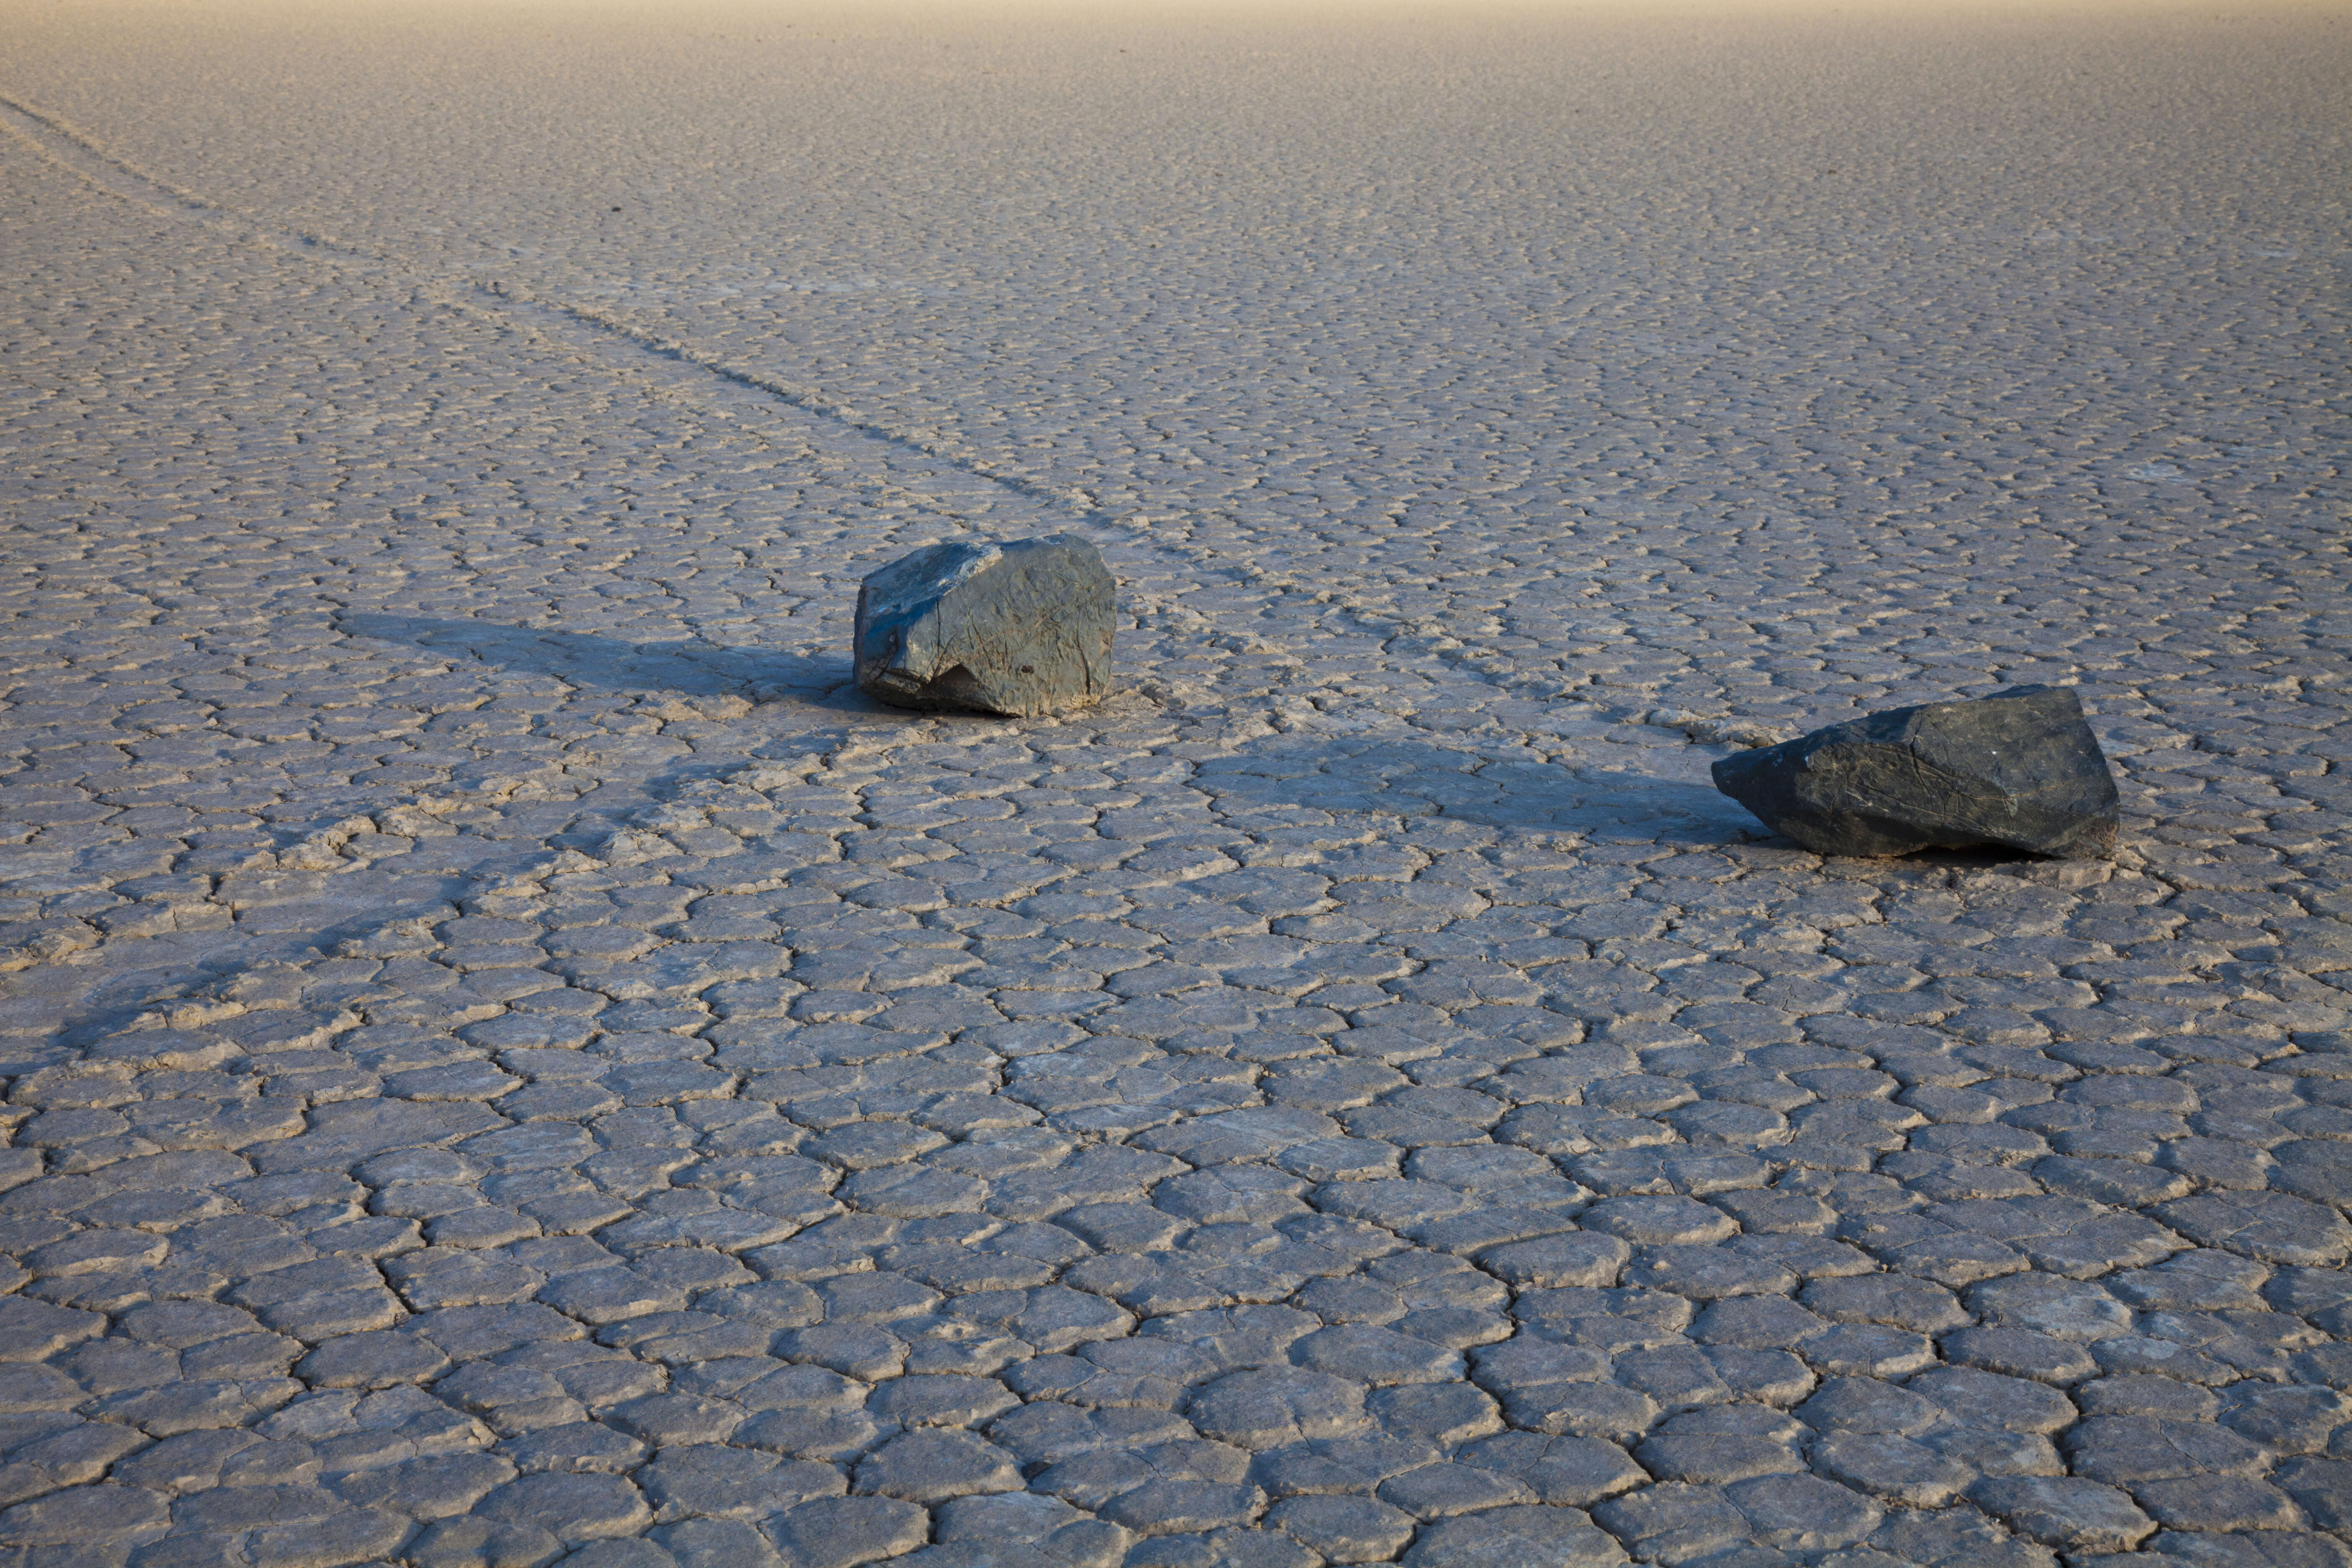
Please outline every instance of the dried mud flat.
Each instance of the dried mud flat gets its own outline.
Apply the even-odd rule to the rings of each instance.
[[[2352,800],[2341,310],[2351,23],[2338,8],[1899,15],[1313,12],[1288,16],[0,5],[0,595],[1,1564],[452,1565],[1607,1563],[2342,1565],[2352,1512]],[[1770,839],[1706,782],[1725,750],[1885,707],[2042,681],[2078,685],[2125,792],[2116,860],[1821,860]],[[1064,722],[913,718],[855,696],[846,647],[857,578],[924,542],[1063,531],[1097,540],[1121,581],[1120,695]]]

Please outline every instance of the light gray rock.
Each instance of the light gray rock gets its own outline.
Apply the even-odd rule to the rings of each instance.
[[[2056,1432],[2077,1421],[2077,1406],[2067,1395],[2039,1382],[1964,1367],[1945,1367],[1921,1373],[1907,1384],[1906,1392],[1934,1402],[1958,1425],[2024,1433],[2045,1434]]]
[[[2275,1473],[2275,1479],[2305,1508],[2313,1523],[2320,1528],[2340,1531],[2352,1528],[2352,1460],[2298,1458],[2281,1465]]]
[[[1955,1500],[1977,1478],[1976,1470],[1921,1444],[1894,1435],[1842,1433],[1815,1445],[1810,1457],[1815,1469],[1856,1489],[1919,1508],[1941,1508]]]
[[[1458,1462],[1506,1471],[1526,1483],[1546,1502],[1582,1508],[1646,1483],[1647,1477],[1621,1447],[1593,1438],[1571,1436],[1548,1436],[1528,1432],[1507,1432],[1474,1442],[1461,1450]]]
[[[1943,1456],[1984,1476],[2055,1476],[2066,1473],[2066,1465],[2050,1438],[2037,1434],[1965,1426],[1939,1428],[1920,1439]]]
[[[1578,1510],[1531,1505],[1496,1508],[1425,1527],[1401,1561],[1410,1568],[1607,1568],[1626,1561],[1622,1547]]]
[[[2192,1196],[2166,1204],[2155,1211],[2158,1217],[2201,1245],[2234,1252],[2268,1263],[2325,1268],[2341,1264],[2352,1251],[2352,1226],[2333,1208],[2278,1193],[2223,1192]]]
[[[1371,1420],[1363,1411],[1364,1385],[1337,1376],[1288,1368],[1235,1373],[1194,1394],[1188,1409],[1192,1422],[1203,1435],[1254,1451],[1314,1438],[1358,1436],[1370,1429]]]
[[[1657,1246],[1692,1245],[1721,1241],[1738,1231],[1736,1222],[1719,1211],[1690,1198],[1676,1195],[1613,1197],[1595,1204],[1580,1217],[1583,1226],[1640,1245]]]
[[[1716,785],[1775,829],[1818,854],[1872,857],[1900,855],[1928,847],[1993,844],[2069,858],[2103,855],[2113,847],[2118,825],[2119,795],[2108,766],[2071,687],[2013,687],[1986,699],[1893,710],[1831,726],[1782,744],[1737,752],[1712,764]]]
[[[663,1546],[651,1540],[641,1538],[597,1542],[578,1550],[563,1560],[573,1568],[679,1568],[677,1559]]]
[[[2063,1444],[2078,1476],[2124,1485],[2156,1479],[2257,1474],[2269,1467],[2273,1458],[2259,1445],[2212,1422],[2160,1420],[2128,1416],[2095,1416],[2067,1429]]]
[[[1267,1511],[1266,1523],[1281,1530],[1333,1563],[1371,1563],[1388,1560],[1414,1537],[1416,1526],[1412,1516],[1375,1499],[1357,1496],[1304,1496],[1285,1500]]]
[[[2304,1514],[2288,1494],[2271,1483],[2251,1477],[2199,1475],[2194,1477],[2141,1482],[2132,1488],[2136,1500],[2167,1530],[2202,1532],[2299,1530],[2305,1523]]]
[[[302,1359],[299,1368],[301,1378],[315,1387],[350,1387],[376,1388],[426,1381],[447,1368],[448,1361],[434,1344],[413,1334],[378,1332],[349,1335],[325,1342]]]
[[[656,1529],[648,1539],[667,1552],[680,1568],[782,1568],[782,1560],[770,1542],[751,1524],[737,1519],[691,1519]]]
[[[937,1548],[946,1568],[1026,1568],[1032,1563],[1055,1568],[1113,1568],[1124,1555],[1133,1537],[1125,1528],[1108,1521],[1092,1519],[1056,1499],[1032,1492],[962,1497],[935,1508]],[[929,1568],[929,1558],[919,1555],[915,1560]]]
[[[1958,1329],[1946,1335],[1940,1344],[1948,1362],[2000,1374],[2031,1379],[2060,1386],[2071,1385],[2093,1374],[2097,1364],[2080,1345],[2031,1330],[1998,1327]]]
[[[1664,1482],[1595,1505],[1591,1516],[1640,1559],[1675,1562],[1700,1559],[1753,1538],[1753,1526],[1719,1487]]]
[[[1444,1382],[1463,1375],[1462,1358],[1442,1347],[1410,1335],[1363,1323],[1323,1329],[1298,1341],[1290,1349],[1296,1364],[1371,1386]]]
[[[1634,1456],[1652,1475],[1660,1480],[1720,1485],[1769,1474],[1802,1472],[1806,1463],[1790,1445],[1766,1436],[1705,1433],[1663,1433],[1652,1436],[1634,1450]]]
[[[2087,1479],[2068,1477],[2021,1478],[1987,1479],[1970,1489],[1971,1500],[2021,1533],[2065,1552],[2112,1552],[2130,1550],[2154,1532],[2158,1526],[2121,1489]]]
[[[905,1553],[924,1543],[929,1533],[929,1517],[922,1508],[902,1500],[879,1497],[845,1497],[807,1501],[777,1517],[772,1527],[788,1562],[804,1568],[845,1568]]]
[[[552,1532],[535,1526],[470,1518],[445,1519],[428,1527],[409,1549],[410,1561],[419,1568],[541,1568],[564,1554],[563,1543]]]
[[[1376,1495],[1383,1501],[1425,1521],[1509,1505],[1536,1502],[1534,1490],[1505,1472],[1459,1464],[1440,1463],[1415,1469],[1384,1482]]]
[[[477,1517],[494,1522],[536,1526],[571,1542],[632,1535],[652,1522],[652,1515],[637,1488],[626,1479],[614,1475],[556,1472],[524,1476],[494,1490],[477,1506]]]
[[[1854,1543],[1876,1529],[1885,1515],[1883,1508],[1873,1499],[1817,1475],[1770,1475],[1727,1487],[1727,1496],[1748,1517],[1759,1541],[1770,1546],[1801,1552],[1818,1552]]]
[[[1885,1560],[1916,1568],[2054,1568],[2055,1559],[2046,1549],[2013,1537],[1973,1509],[1895,1513],[1875,1531],[1852,1562],[1853,1568],[1885,1568]],[[1835,1556],[1822,1560],[1840,1568],[1848,1568],[1848,1558]]]
[[[855,1475],[855,1489],[930,1505],[973,1494],[1016,1491],[1022,1485],[1020,1466],[1007,1451],[967,1432],[912,1431],[891,1441],[858,1463]]]
[[[1449,1447],[1497,1432],[1504,1425],[1496,1399],[1466,1383],[1448,1382],[1437,1384],[1407,1383],[1379,1389],[1367,1397],[1367,1407],[1387,1433],[1402,1440],[1424,1442]]]
[[[1631,1245],[1616,1237],[1586,1231],[1563,1234],[1490,1248],[1480,1256],[1481,1265],[1512,1284],[1529,1288],[1600,1287],[1613,1285],[1632,1253]]]
[[[161,1536],[171,1522],[168,1500],[157,1492],[115,1485],[102,1485],[58,1491],[48,1496],[16,1504],[0,1512],[0,1545],[37,1548],[73,1545],[127,1545]]]
[[[845,1484],[840,1471],[833,1466],[813,1462],[780,1462],[771,1454],[714,1443],[698,1443],[663,1449],[657,1460],[634,1474],[662,1523],[700,1517],[761,1520],[806,1500],[842,1494]]]
[[[2336,1390],[2314,1385],[2283,1386],[2242,1383],[2231,1390],[2221,1415],[2222,1422],[2276,1454],[2318,1454],[2327,1451],[2332,1437],[2352,1420],[2352,1397]]]
[[[1115,584],[1096,547],[1074,534],[1059,534],[1001,543],[942,542],[914,552],[866,577],[859,591],[854,632],[857,684],[868,695],[893,707],[967,710],[1024,717],[1067,711],[1097,701],[1110,689]]]

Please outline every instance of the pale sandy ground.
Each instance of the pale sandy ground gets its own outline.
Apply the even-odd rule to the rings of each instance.
[[[2135,1552],[2226,1568],[2352,1563],[2352,934],[2343,316],[2352,17],[2342,6],[1124,8],[0,5],[1,917],[0,1563],[71,1564],[1087,1564],[2080,1563]],[[1825,863],[1774,839],[1706,785],[1723,748],[1876,708],[2039,680],[2078,684],[2124,784],[2128,843],[2111,867],[1962,856]],[[1075,721],[924,721],[874,709],[844,686],[856,580],[919,542],[1055,530],[1098,540],[1122,581],[1124,694]]]

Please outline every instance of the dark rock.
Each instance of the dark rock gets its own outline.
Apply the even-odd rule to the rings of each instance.
[[[855,647],[857,683],[864,692],[887,704],[921,710],[971,710],[1023,717],[1059,712],[1089,704],[1108,691],[1115,584],[1095,546],[1074,535],[1061,534],[1010,542],[944,542],[912,552],[869,575],[861,586],[856,615]]]
[[[1884,857],[1931,847],[2000,845],[2050,856],[2091,858],[2112,849],[2118,824],[2118,792],[2073,689],[2024,685],[1977,700],[1901,708],[1828,727],[1793,741],[1727,757],[1712,766],[1716,785],[1776,830],[1824,856]]]

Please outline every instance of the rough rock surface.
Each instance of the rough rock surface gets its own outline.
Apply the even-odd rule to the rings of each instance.
[[[1927,848],[1996,845],[2061,858],[2093,858],[2112,850],[2117,830],[2119,796],[2112,773],[2073,687],[2012,687],[1976,700],[1908,706],[1828,726],[1798,739],[1724,757],[1711,765],[1717,785],[1770,826],[1814,853],[1884,858]]]
[[[0,112],[0,1568],[1206,1568],[1641,1563],[1776,1568],[2344,1568],[2352,1510],[2352,696],[2339,430],[2305,387],[2341,297],[2339,196],[2352,58],[2320,7],[2130,26],[2020,5],[1993,31],[1924,5],[1771,18],[1631,6],[1348,8],[1349,26],[1236,6],[1193,32],[1155,5],[1030,28],[1015,5],[932,9],[919,29],[820,7],[305,6],[0,4],[0,88],[119,155]],[[2078,682],[2124,798],[2114,858],[1830,859],[1774,841],[1706,778],[1730,742],[2025,682]],[[859,579],[922,543],[1073,530],[1111,542],[1123,689],[1066,721],[877,710],[845,658]]]
[[[966,710],[1024,718],[1060,713],[1087,706],[1108,693],[1114,636],[1115,584],[1096,546],[1073,534],[1057,535],[1001,543],[950,541],[915,551],[866,577],[858,591],[853,638],[858,686],[870,696],[893,706],[922,710]]]

